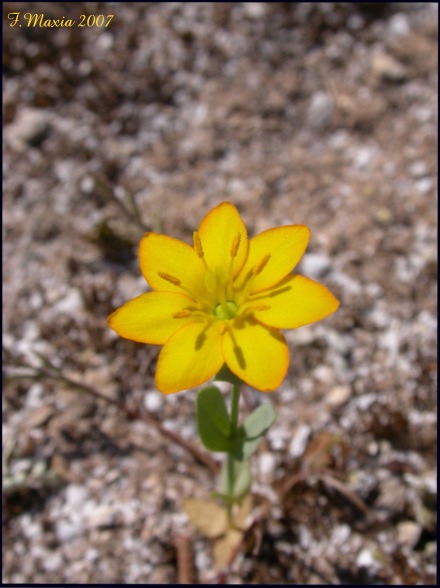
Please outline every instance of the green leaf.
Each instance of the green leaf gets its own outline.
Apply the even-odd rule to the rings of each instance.
[[[232,450],[232,454],[236,460],[244,460],[249,459],[256,450],[266,432],[274,422],[276,418],[276,412],[271,404],[266,403],[261,405],[252,413],[248,416],[238,430],[237,438],[234,442]]]
[[[203,444],[208,450],[219,452],[228,452],[231,450],[232,442],[229,438],[230,430],[230,422],[229,417],[223,396],[218,388],[211,386],[201,390],[198,394],[196,402],[196,415],[198,431]]]
[[[232,495],[229,494],[228,477],[228,471],[227,458],[223,465],[220,480],[220,493],[226,498],[230,497],[234,500],[240,500],[250,489],[252,481],[252,477],[250,465],[248,461],[233,461],[233,484]]]

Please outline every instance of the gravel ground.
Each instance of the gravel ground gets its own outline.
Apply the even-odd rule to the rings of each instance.
[[[438,6],[433,3],[4,3],[3,31],[4,196],[3,235],[3,581],[13,583],[171,583],[428,584],[436,582],[437,91]],[[284,385],[270,396],[279,417],[253,462],[255,480],[253,522],[230,568],[214,570],[212,545],[192,527],[183,511],[184,497],[207,498],[215,486],[219,454],[209,461],[196,438],[193,390],[165,398],[153,388],[157,348],[119,339],[106,325],[106,316],[123,302],[147,289],[136,260],[137,243],[147,229],[189,241],[203,214],[225,198],[237,205],[251,235],[273,226],[289,223],[310,225],[311,241],[298,271],[327,285],[342,302],[339,311],[320,323],[287,333],[292,361]],[[115,14],[109,27],[11,27],[7,15],[14,10],[79,21],[79,14]],[[261,393],[245,389],[243,414],[261,401]]]

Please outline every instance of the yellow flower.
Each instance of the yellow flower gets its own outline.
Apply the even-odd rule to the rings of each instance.
[[[163,346],[158,358],[156,377],[157,388],[166,395],[202,384],[218,373],[224,363],[240,379],[258,390],[269,391],[276,389],[285,377],[289,362],[288,347],[279,329],[292,329],[317,321],[336,311],[340,303],[327,288],[306,277],[291,273],[306,249],[310,232],[306,225],[290,225],[269,229],[248,241],[246,229],[236,208],[230,202],[223,202],[208,213],[193,236],[193,247],[171,237],[154,233],[146,233],[139,246],[140,268],[145,279],[153,290],[130,300],[109,316],[107,324],[121,336],[139,342]]]

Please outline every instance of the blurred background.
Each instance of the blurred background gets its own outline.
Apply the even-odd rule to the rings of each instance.
[[[251,235],[281,224],[308,224],[312,239],[297,271],[326,284],[342,302],[339,311],[320,323],[287,333],[292,362],[286,380],[270,398],[279,413],[277,422],[254,460],[254,524],[225,579],[233,583],[361,584],[435,584],[436,570],[436,376],[438,7],[437,3],[223,3],[3,2],[3,195],[3,582],[19,583],[215,583],[211,545],[191,527],[181,506],[185,497],[207,498],[216,485],[215,463],[206,458],[197,438],[194,415],[195,390],[164,397],[153,388],[158,348],[120,339],[106,325],[107,314],[147,288],[138,268],[137,245],[145,230],[161,232],[188,241],[204,214],[222,200],[231,200],[239,210]],[[76,21],[73,27],[27,26],[26,14]],[[114,15],[108,26],[78,26],[82,15]],[[242,414],[266,397],[247,389]],[[21,27],[7,16],[19,11]]]

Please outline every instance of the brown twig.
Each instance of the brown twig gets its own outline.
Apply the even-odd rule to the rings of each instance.
[[[118,198],[113,190],[102,178],[95,176],[95,182],[98,188],[115,202],[126,217],[140,228],[144,232],[150,230],[144,223],[141,216],[139,208],[131,192],[125,191],[125,194],[128,198],[130,202],[131,210],[123,199]]]
[[[319,479],[327,485],[335,489],[349,500],[356,506],[367,515],[371,517],[371,511],[365,503],[347,486],[332,476],[328,474],[320,474]]]
[[[177,578],[178,584],[195,584],[194,557],[192,542],[190,538],[186,535],[181,534],[176,538],[175,543],[177,563]]]
[[[72,388],[86,393],[96,398],[116,407],[125,414],[129,420],[143,420],[154,426],[158,431],[162,435],[181,447],[193,456],[201,464],[209,468],[212,473],[218,474],[220,466],[210,455],[183,438],[177,433],[165,428],[151,413],[131,408],[118,400],[109,397],[89,385],[77,381],[63,374],[61,369],[53,365],[47,358],[36,353],[43,363],[43,367],[34,367],[19,361],[15,358],[15,367],[21,367],[30,370],[29,373],[14,377],[41,379],[48,379],[61,382]],[[7,354],[11,357],[10,351],[6,350]],[[13,375],[10,379],[14,379]]]

